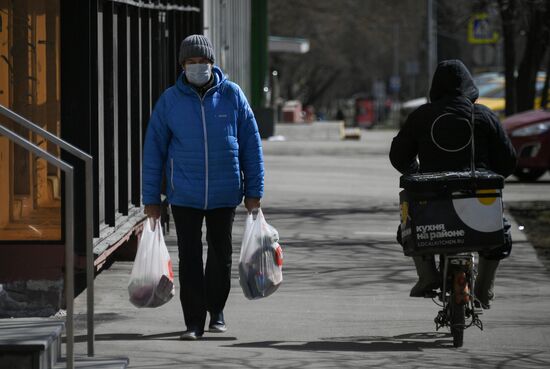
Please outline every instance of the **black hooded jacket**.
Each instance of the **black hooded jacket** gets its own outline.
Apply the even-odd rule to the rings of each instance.
[[[474,104],[478,97],[478,90],[469,72],[462,62],[457,59],[440,62],[434,74],[430,91],[430,103],[424,104],[411,113],[397,136],[393,139],[390,152],[390,159],[393,166],[402,173],[452,171],[468,170],[471,166],[470,123],[472,119],[472,109],[474,109],[474,141],[476,169],[487,169],[506,177],[513,173],[517,161],[515,151],[495,114],[484,105]]]

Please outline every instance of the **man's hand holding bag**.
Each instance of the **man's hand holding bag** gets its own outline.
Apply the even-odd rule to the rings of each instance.
[[[128,288],[130,302],[135,306],[139,308],[146,307],[157,307],[162,305],[169,301],[175,294],[175,287],[173,281],[174,277],[171,260],[164,239],[159,219],[149,218],[145,223],[132,270]],[[151,229],[151,222],[154,222],[154,229]]]
[[[248,213],[246,220],[245,229],[241,249],[239,264],[239,281],[242,289],[245,295],[248,299],[257,299],[269,296],[276,291],[282,282],[283,278],[282,272],[283,256],[282,249],[278,242],[279,238],[277,230],[268,224],[265,219],[261,209],[259,209],[255,219],[253,213]]]

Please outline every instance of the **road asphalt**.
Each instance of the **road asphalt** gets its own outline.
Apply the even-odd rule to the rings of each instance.
[[[238,208],[235,221],[232,288],[225,311],[228,330],[225,334],[206,333],[202,340],[191,342],[178,340],[185,327],[178,297],[161,307],[152,309],[137,309],[128,302],[127,286],[132,262],[116,262],[95,279],[96,357],[125,356],[130,357],[130,368],[502,368],[550,368],[550,272],[545,270],[518,224],[512,220],[514,245],[512,256],[501,263],[495,287],[496,297],[492,307],[482,315],[484,331],[471,327],[465,331],[464,348],[454,349],[448,329],[435,330],[434,318],[439,308],[431,300],[407,297],[416,277],[411,259],[403,256],[401,248],[395,241],[395,232],[398,222],[398,174],[391,166],[388,159],[389,146],[396,132],[389,130],[363,131],[359,141],[343,141],[329,134],[311,140],[306,131],[293,138],[291,129],[286,131],[285,141],[264,141],[266,176],[265,195],[262,204],[267,221],[279,231],[284,252],[284,282],[276,293],[264,299],[250,301],[245,298],[238,283],[238,259],[245,215],[244,207]],[[550,200],[550,176],[546,175],[538,184],[521,184],[512,179],[506,182],[504,201]],[[76,300],[76,353],[86,353],[85,305],[87,297],[84,292]],[[178,274],[175,228],[165,237]]]

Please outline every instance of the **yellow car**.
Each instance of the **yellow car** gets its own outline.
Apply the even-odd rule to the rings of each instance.
[[[504,79],[499,80],[495,80],[494,83],[490,83],[487,85],[480,87],[479,99],[475,102],[486,106],[492,110],[500,118],[504,118],[505,108],[505,94]],[[536,96],[534,109],[540,109],[541,105],[541,96],[544,85],[545,73],[540,72],[537,77],[536,88]]]

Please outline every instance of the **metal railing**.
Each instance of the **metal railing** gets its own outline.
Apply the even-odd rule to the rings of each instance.
[[[84,161],[85,165],[86,239],[86,264],[87,286],[87,330],[88,356],[94,356],[94,279],[93,236],[93,160],[91,156],[0,104],[0,113],[37,134]],[[65,201],[66,201],[65,216],[66,279],[67,321],[66,325],[67,343],[67,367],[72,369],[74,362],[74,332],[73,328],[74,312],[74,171],[73,167],[40,148],[19,135],[0,125],[0,132],[35,154],[64,171],[66,184]]]

